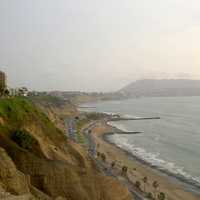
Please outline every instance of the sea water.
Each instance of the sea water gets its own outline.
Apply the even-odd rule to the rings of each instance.
[[[160,119],[129,121],[108,122],[112,125],[126,131],[138,131],[142,134],[130,135],[124,135],[116,134],[109,136],[109,140],[118,146],[150,164],[160,169],[191,181],[196,184],[200,184],[200,97],[157,97],[155,98],[141,98],[119,101],[108,101],[89,104],[94,108],[87,108],[87,111],[94,111],[120,114],[125,116],[140,117],[160,117]]]

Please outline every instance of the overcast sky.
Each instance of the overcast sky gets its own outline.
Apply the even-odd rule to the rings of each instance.
[[[26,86],[32,89],[41,90],[72,90],[95,91],[110,91],[119,89],[124,85],[137,79],[144,78],[192,78],[196,79],[200,78],[200,0],[154,0],[0,0],[0,69],[7,72],[10,86]]]

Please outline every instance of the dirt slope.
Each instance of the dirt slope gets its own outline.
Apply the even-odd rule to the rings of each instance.
[[[105,177],[99,172],[94,163],[88,156],[85,150],[77,144],[70,142],[61,130],[57,128],[41,110],[28,100],[17,98],[12,99],[6,99],[0,100],[0,195],[0,199],[49,199],[86,200],[127,200],[131,199],[130,195],[127,189],[119,183],[109,177]],[[56,120],[58,126],[62,127],[62,116],[56,113],[60,113],[64,116],[69,110],[68,114],[72,114],[74,107],[63,105],[56,105],[51,102],[46,109],[43,104],[43,110],[50,116],[52,120]]]

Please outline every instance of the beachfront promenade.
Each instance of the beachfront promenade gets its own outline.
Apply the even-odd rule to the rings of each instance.
[[[136,187],[135,186],[126,176],[122,176],[120,175],[121,173],[120,169],[116,168],[117,169],[112,169],[110,163],[103,162],[102,160],[97,158],[96,156],[97,154],[96,150],[97,148],[95,143],[92,137],[91,130],[97,125],[95,124],[99,122],[97,121],[96,121],[89,124],[80,131],[86,136],[86,137],[89,142],[88,147],[88,152],[91,158],[92,159],[94,160],[100,170],[104,175],[113,177],[114,178],[119,181],[128,188],[132,195],[134,200],[147,200],[147,198],[145,198],[141,192],[137,191]]]
[[[104,175],[109,176],[117,180],[127,187],[133,196],[133,200],[147,200],[144,196],[134,189],[135,186],[130,181],[127,177],[119,176],[120,172],[119,169],[111,169],[110,164],[105,162],[104,162],[96,157],[97,153],[96,148],[97,150],[97,148],[92,136],[91,131],[96,125],[97,122],[98,124],[98,121],[96,121],[89,123],[87,126],[81,129],[82,134],[85,136],[88,143],[87,149],[88,147],[88,153],[90,157],[96,164],[99,169]],[[75,122],[71,119],[65,122],[66,128],[66,129],[70,137],[74,142],[75,140],[75,134],[76,132],[75,127]],[[121,133],[123,132],[118,132]]]

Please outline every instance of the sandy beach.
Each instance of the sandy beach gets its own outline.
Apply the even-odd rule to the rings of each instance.
[[[106,156],[106,162],[110,163],[116,160],[116,168],[121,169],[123,165],[128,167],[128,171],[127,176],[129,180],[134,183],[139,180],[141,184],[141,189],[144,190],[143,178],[146,177],[148,178],[148,182],[145,185],[145,190],[147,193],[150,192],[155,195],[155,190],[152,186],[152,182],[156,181],[160,184],[156,192],[156,193],[163,192],[166,194],[166,200],[200,200],[200,196],[190,191],[187,191],[185,183],[179,181],[174,178],[167,175],[147,165],[132,157],[126,152],[105,140],[105,134],[109,132],[113,132],[114,128],[106,123],[105,121],[99,121],[91,128],[93,141],[96,143],[97,148],[97,152],[104,153]]]

